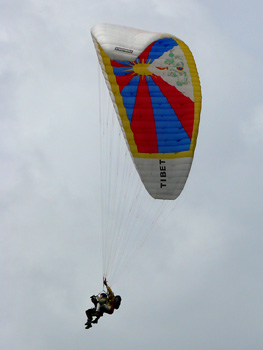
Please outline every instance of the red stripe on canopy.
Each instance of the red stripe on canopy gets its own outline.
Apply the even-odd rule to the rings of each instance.
[[[151,99],[149,92],[146,77],[140,77],[140,80],[137,92],[137,97],[135,103],[134,110],[131,122],[131,128],[134,134],[135,142],[140,153],[158,153],[158,148],[156,130]]]

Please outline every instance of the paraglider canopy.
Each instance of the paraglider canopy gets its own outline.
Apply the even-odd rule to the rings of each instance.
[[[93,27],[91,31],[101,67],[127,144],[134,163],[144,186],[152,197],[158,199],[176,199],[180,194],[185,184],[191,167],[197,138],[201,107],[201,91],[199,79],[194,59],[190,50],[184,42],[170,34],[156,33],[110,24],[100,24]]]

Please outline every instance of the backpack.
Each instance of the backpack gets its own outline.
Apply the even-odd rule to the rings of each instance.
[[[122,298],[121,300],[121,296],[117,295],[116,295],[114,299],[114,309],[119,309],[121,302]]]

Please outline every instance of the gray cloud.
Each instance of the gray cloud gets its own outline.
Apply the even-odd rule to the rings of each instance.
[[[262,77],[262,63],[261,32],[258,25],[261,5],[230,4],[226,1],[211,5],[204,1],[187,1],[184,6],[180,2],[158,1],[99,1],[92,3],[79,0],[71,4],[63,1],[24,1],[3,4],[1,12],[2,29],[0,33],[1,47],[0,84],[1,104],[0,153],[1,281],[1,348],[9,350],[17,349],[85,349],[89,347],[116,349],[151,349],[176,348],[185,350],[200,349],[262,350],[262,344],[262,213],[262,122],[263,118],[261,85]],[[105,315],[99,324],[88,332],[84,331],[84,310],[90,306],[89,296],[100,291],[102,269],[101,244],[98,73],[97,60],[90,34],[91,25],[103,22],[118,23],[154,31],[170,32],[184,40],[193,51],[202,83],[203,103],[199,137],[193,167],[184,191],[176,203],[167,207],[169,216],[156,224],[153,236],[142,248],[128,271],[114,286],[114,290],[123,296],[123,306],[112,316]],[[146,223],[150,220],[145,212]]]

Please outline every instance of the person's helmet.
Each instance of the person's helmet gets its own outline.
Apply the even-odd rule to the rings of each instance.
[[[97,295],[97,299],[99,303],[100,304],[102,305],[107,302],[107,294],[103,292]]]
[[[116,295],[114,299],[114,309],[118,309],[120,307],[121,301],[122,299],[120,295]]]

